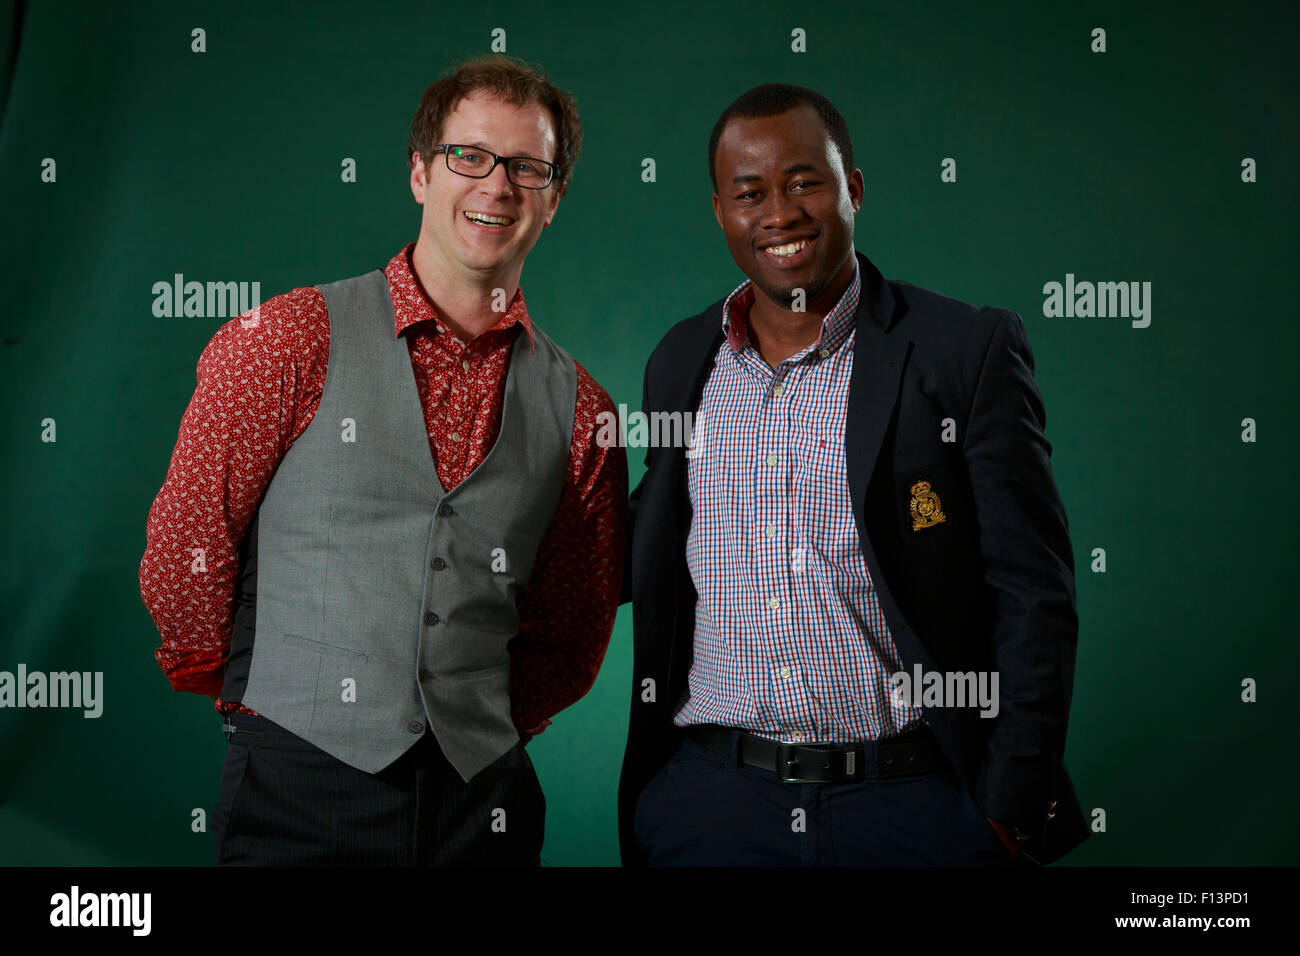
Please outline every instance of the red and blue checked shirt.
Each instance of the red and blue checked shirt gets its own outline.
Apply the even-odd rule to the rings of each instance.
[[[676,725],[721,724],[787,742],[848,742],[894,735],[921,721],[921,709],[892,695],[889,676],[903,669],[860,548],[848,487],[844,440],[860,276],[856,261],[853,279],[835,308],[824,318],[818,341],[771,369],[748,340],[746,317],[755,293],[747,280],[723,304],[725,338],[694,418],[687,467],[693,516],[686,559],[697,591],[693,662],[688,675],[687,695],[674,715]]]

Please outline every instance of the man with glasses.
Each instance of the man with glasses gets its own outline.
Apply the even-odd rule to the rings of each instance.
[[[627,480],[624,452],[597,444],[596,417],[614,408],[606,392],[530,319],[519,281],[525,258],[555,215],[581,149],[582,130],[572,99],[527,65],[498,56],[473,60],[427,89],[412,124],[407,153],[412,193],[423,209],[420,233],[380,271],[285,293],[220,328],[199,359],[198,386],[184,417],[166,480],[150,513],[140,590],[163,638],[156,660],[177,689],[209,694],[224,717],[228,746],[213,827],[219,864],[539,864],[546,802],[523,745],[592,686],[612,630],[621,575]],[[203,574],[194,573],[194,549],[203,549]]]

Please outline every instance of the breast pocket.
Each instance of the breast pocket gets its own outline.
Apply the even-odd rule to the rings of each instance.
[[[800,542],[811,549],[806,559],[810,562],[819,556],[826,566],[839,574],[859,575],[863,569],[860,543],[848,481],[843,432],[822,427],[797,436],[798,450],[791,491],[797,512],[797,521],[802,531]]]

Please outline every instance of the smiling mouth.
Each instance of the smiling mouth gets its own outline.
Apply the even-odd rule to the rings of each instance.
[[[504,216],[495,216],[474,212],[467,211],[463,213],[464,217],[474,224],[490,228],[504,228],[514,224],[516,220],[510,217]]]
[[[815,237],[811,239],[804,239],[782,245],[765,248],[761,251],[775,259],[782,260],[789,260],[794,258],[806,249],[815,241]]]

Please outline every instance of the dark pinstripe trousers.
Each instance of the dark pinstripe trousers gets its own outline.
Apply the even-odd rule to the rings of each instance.
[[[466,783],[448,762],[430,730],[395,763],[375,775],[350,767],[264,717],[233,713],[228,719],[234,725],[223,764],[219,802],[211,817],[218,865],[399,865],[538,866],[544,836],[545,800],[532,764],[521,743]]]

